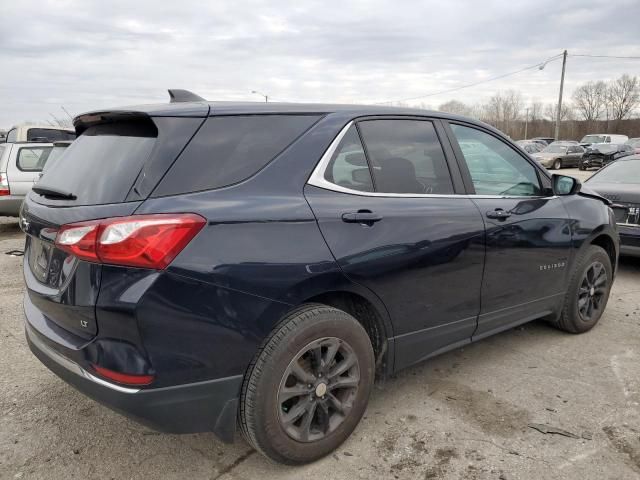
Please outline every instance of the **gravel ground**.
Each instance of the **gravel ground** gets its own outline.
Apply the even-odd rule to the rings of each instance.
[[[72,478],[245,479],[353,479],[357,478],[480,479],[640,479],[640,260],[623,258],[608,308],[599,325],[589,333],[577,336],[561,333],[538,321],[452,352],[405,371],[377,386],[363,421],[346,444],[333,455],[306,467],[292,468],[270,464],[239,437],[234,445],[223,445],[210,434],[177,436],[155,433],[89,400],[49,372],[29,351],[23,336],[21,258],[4,254],[9,250],[22,248],[23,239],[14,219],[0,219],[0,478],[68,479]],[[565,434],[543,433],[529,426],[537,424],[555,427]]]

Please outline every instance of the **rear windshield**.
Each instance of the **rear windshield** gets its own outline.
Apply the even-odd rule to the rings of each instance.
[[[588,182],[590,186],[594,186],[598,184],[615,183],[640,185],[640,161],[636,160],[630,161],[621,161],[615,162],[592,177],[592,179]]]
[[[73,140],[76,138],[76,134],[65,130],[48,129],[36,128],[30,128],[27,132],[27,141],[41,141],[52,142],[62,140]]]
[[[171,168],[153,193],[154,197],[163,196],[214,189],[241,182],[259,171],[317,121],[319,117],[311,115],[252,115],[248,116],[226,116],[212,117],[208,119]]]
[[[40,181],[40,185],[72,193],[77,198],[76,205],[90,205],[122,202],[126,197],[142,167],[150,155],[157,137],[157,129],[150,120],[137,122],[124,122],[94,126],[84,131],[46,171]]]

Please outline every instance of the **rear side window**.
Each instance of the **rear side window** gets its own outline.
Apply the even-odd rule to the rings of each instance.
[[[76,205],[86,205],[116,203],[124,200],[145,162],[149,158],[157,137],[157,129],[151,120],[140,120],[99,125],[88,128],[66,149],[65,153],[46,170],[40,182],[44,186],[68,191],[77,197]]]
[[[6,138],[6,142],[8,143],[12,143],[17,141],[17,129],[15,128],[9,131]]]
[[[17,166],[19,170],[27,172],[38,172],[42,171],[52,149],[52,147],[24,147],[19,149],[17,159]]]
[[[388,193],[443,194],[453,194],[453,186],[443,150],[433,125],[430,121],[408,120],[369,120],[358,123],[371,163],[377,192]]]
[[[27,141],[44,141],[51,142],[63,140],[74,140],[76,137],[75,133],[72,133],[65,130],[46,129],[36,128],[30,128],[27,132]]]
[[[367,162],[362,144],[355,126],[351,126],[341,141],[332,158],[325,172],[325,179],[330,182],[337,185],[354,190],[370,192],[373,191],[373,187],[371,175]]]
[[[156,197],[214,189],[238,183],[250,177],[265,166],[318,120],[319,116],[301,115],[250,115],[246,116],[226,116],[212,117],[208,119],[157,187],[152,196]]]

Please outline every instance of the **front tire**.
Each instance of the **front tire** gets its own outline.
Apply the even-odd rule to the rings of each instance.
[[[374,381],[375,361],[371,341],[361,324],[353,317],[342,310],[318,304],[311,304],[300,307],[287,315],[259,350],[246,374],[241,393],[239,421],[243,435],[255,449],[273,461],[292,465],[308,463],[327,455],[341,445],[356,427],[365,411]]]
[[[562,168],[562,163],[561,159],[556,159],[553,164],[553,168],[554,170],[558,170]]]
[[[611,261],[606,251],[601,247],[594,245],[589,245],[578,259],[572,273],[561,314],[555,324],[559,329],[572,333],[583,333],[593,328],[598,322],[606,308],[613,280],[613,271]]]

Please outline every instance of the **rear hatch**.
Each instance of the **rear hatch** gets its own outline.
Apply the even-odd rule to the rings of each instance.
[[[28,295],[25,301],[25,309],[30,322],[38,329],[55,330],[59,337],[78,344],[92,339],[97,333],[96,305],[100,288],[102,268],[100,264],[80,260],[55,245],[56,236],[62,225],[99,219],[131,215],[149,194],[201,125],[208,112],[208,106],[200,104],[202,108],[192,108],[187,116],[166,116],[152,117],[146,112],[129,111],[101,112],[78,117],[75,122],[79,136],[67,149],[64,155],[48,169],[23,204],[20,219],[21,226],[26,234],[24,274]]]

